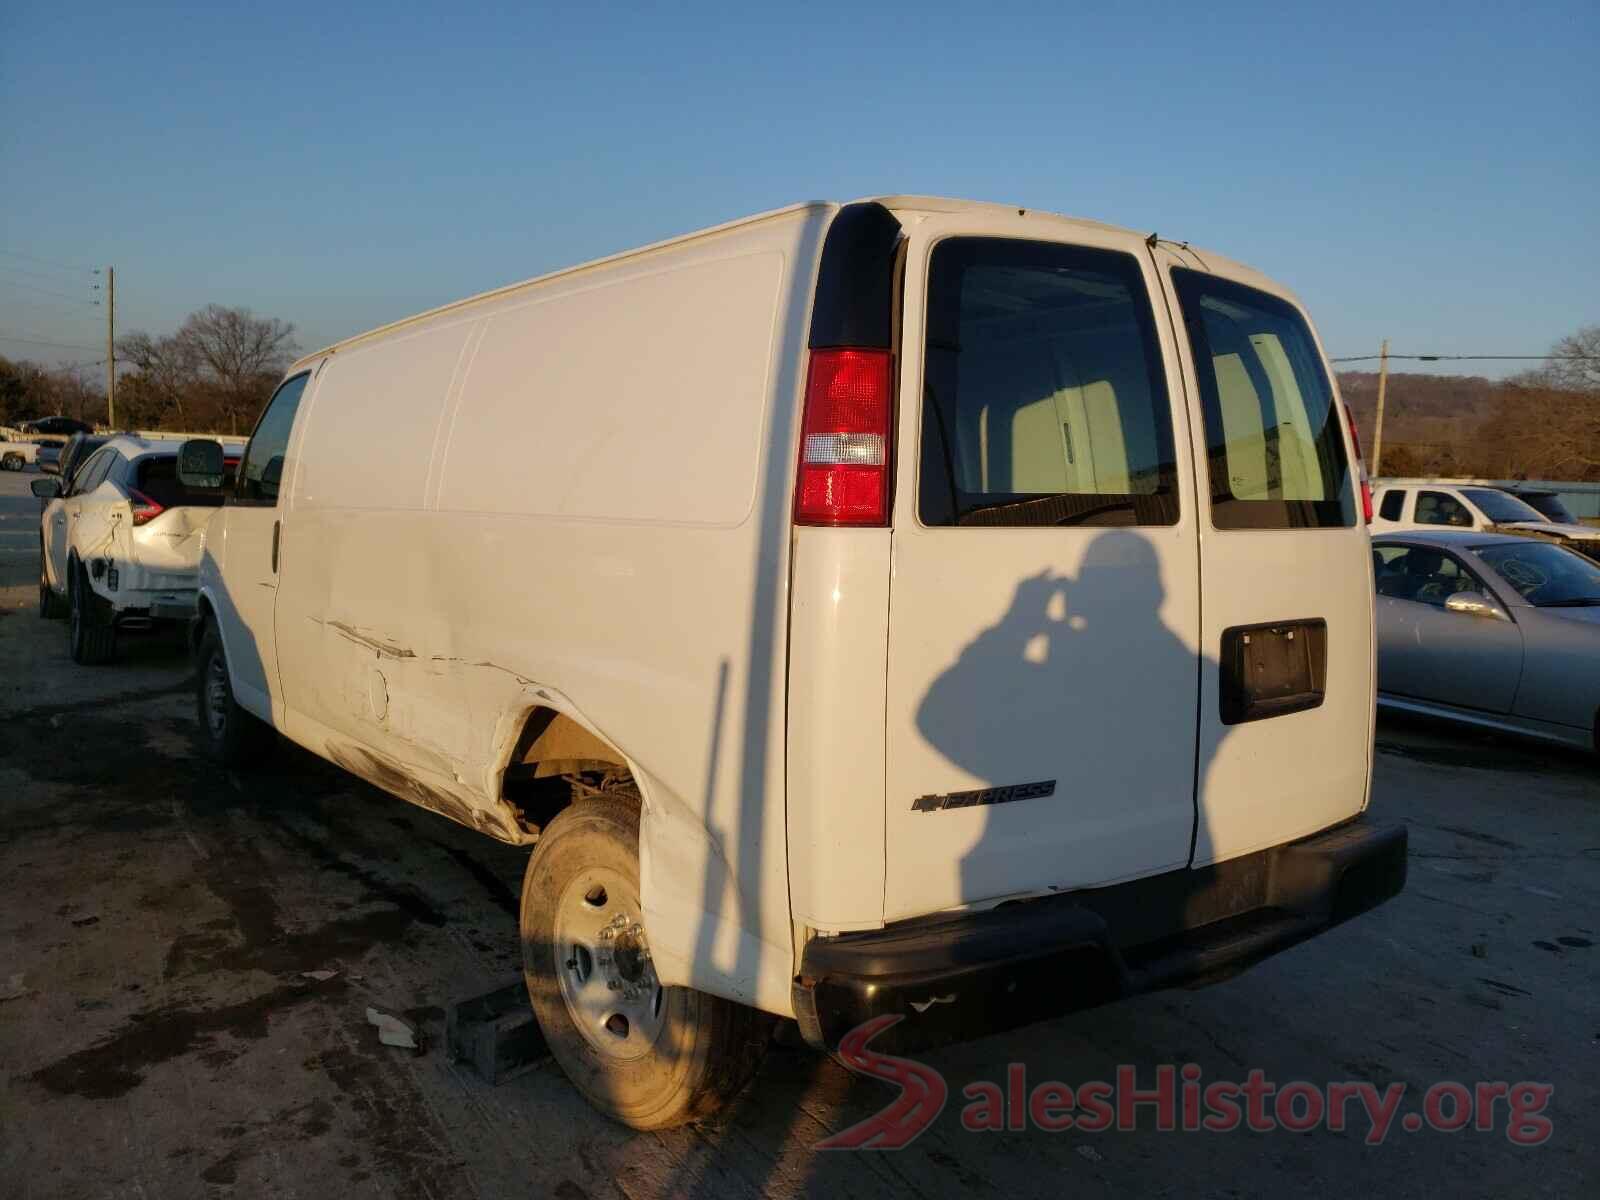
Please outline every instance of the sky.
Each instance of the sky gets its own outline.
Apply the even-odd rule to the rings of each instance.
[[[1373,354],[1385,336],[1396,352],[1535,353],[1600,315],[1600,3],[1194,4],[684,4],[635,9],[597,4],[213,3],[182,5],[9,0],[0,5],[0,355],[86,364],[103,358],[105,317],[92,268],[115,264],[118,331],[171,332],[188,312],[213,301],[293,322],[303,351],[467,294],[794,201],[912,192],[992,200],[1102,220],[1202,245],[1253,265],[1299,292],[1333,355]],[[1453,364],[1423,368],[1499,375],[1515,365]]]

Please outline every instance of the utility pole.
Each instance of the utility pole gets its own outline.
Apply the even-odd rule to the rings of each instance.
[[[114,431],[116,427],[114,413],[114,403],[116,376],[114,343],[115,311],[114,267],[107,267],[107,274],[107,376],[108,426]]]
[[[1389,344],[1388,339],[1383,339],[1381,349],[1371,473],[1373,478],[1379,478],[1388,365],[1388,356]]]

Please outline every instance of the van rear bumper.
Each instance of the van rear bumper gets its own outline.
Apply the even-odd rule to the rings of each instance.
[[[1377,827],[1362,818],[1329,831],[1209,868],[1185,869],[1120,885],[1009,904],[988,910],[909,921],[880,930],[815,939],[806,945],[792,998],[802,1034],[814,1046],[834,1050],[846,1033],[874,1017],[897,1014],[905,1018],[872,1039],[875,1050],[905,1051],[974,1038],[1149,991],[1214,982],[1374,907],[1403,890],[1406,873],[1407,834],[1404,826]]]

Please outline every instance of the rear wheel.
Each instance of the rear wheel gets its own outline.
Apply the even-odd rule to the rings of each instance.
[[[73,661],[82,665],[99,665],[107,662],[114,656],[116,634],[113,626],[100,612],[100,606],[89,585],[86,573],[80,563],[69,567],[68,588],[69,653]]]
[[[234,698],[225,653],[215,624],[207,622],[200,639],[197,652],[197,706],[202,742],[209,757],[226,766],[241,766],[259,757],[272,741],[272,729],[238,705]]]
[[[651,960],[640,901],[638,854],[639,809],[631,800],[606,797],[584,800],[561,812],[544,830],[529,863],[522,892],[521,925],[525,977],[534,1010],[554,1057],[590,1103],[612,1118],[637,1129],[664,1129],[712,1114],[751,1079],[768,1042],[771,1020],[760,1012],[692,989],[660,986]]]

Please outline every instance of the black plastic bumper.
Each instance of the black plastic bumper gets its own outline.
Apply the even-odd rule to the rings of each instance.
[[[1403,826],[1380,828],[1360,819],[1309,838],[1201,870],[1186,869],[1122,885],[1003,905],[984,911],[917,920],[873,931],[812,940],[805,948],[793,998],[801,1032],[812,1045],[833,1049],[848,1031],[875,1017],[896,1013],[906,1018],[873,1039],[875,1049],[904,1051],[973,1038],[1160,988],[1213,982],[1378,905],[1403,890],[1408,836]]]

